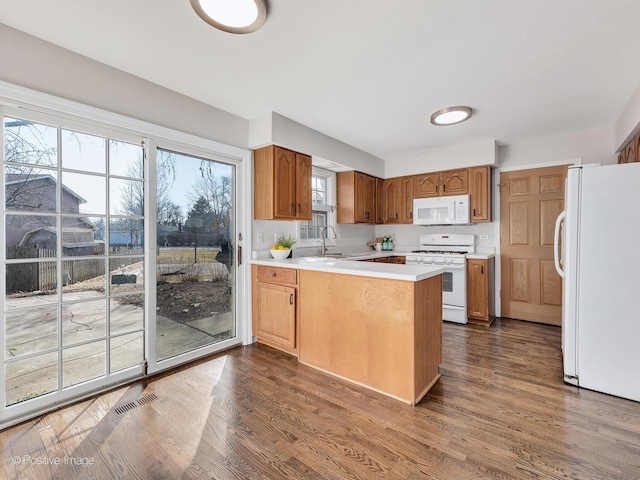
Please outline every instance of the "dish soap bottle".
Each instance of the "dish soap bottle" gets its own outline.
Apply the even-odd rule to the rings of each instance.
[[[388,248],[388,251],[393,251],[394,249],[394,244],[392,235],[388,235],[388,240],[387,244]]]

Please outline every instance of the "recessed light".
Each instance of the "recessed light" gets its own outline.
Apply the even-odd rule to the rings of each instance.
[[[267,11],[266,0],[190,0],[191,5],[194,10],[204,21],[217,28],[226,32],[241,34],[255,32],[265,23]]]
[[[431,123],[438,126],[445,126],[460,123],[470,118],[472,114],[472,110],[470,107],[462,106],[455,106],[441,109],[435,112],[431,116]]]

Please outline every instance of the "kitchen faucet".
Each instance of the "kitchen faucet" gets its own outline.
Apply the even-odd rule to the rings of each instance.
[[[321,248],[320,255],[323,256],[325,255],[327,250],[325,242],[325,237],[326,233],[329,228],[333,231],[333,238],[337,240],[337,235],[335,230],[333,226],[331,225],[327,225],[323,227],[321,237]]]

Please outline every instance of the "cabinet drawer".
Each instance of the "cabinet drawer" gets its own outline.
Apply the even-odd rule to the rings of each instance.
[[[297,285],[297,270],[295,269],[278,267],[274,267],[259,265],[257,268],[257,277],[258,281],[283,285]]]

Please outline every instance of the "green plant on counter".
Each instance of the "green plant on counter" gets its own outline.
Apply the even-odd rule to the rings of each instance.
[[[276,245],[287,249],[291,249],[291,248],[297,241],[297,239],[293,238],[290,234],[287,238],[281,237],[277,240]]]

